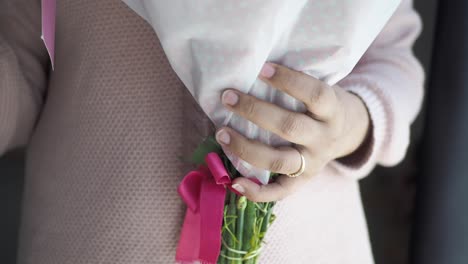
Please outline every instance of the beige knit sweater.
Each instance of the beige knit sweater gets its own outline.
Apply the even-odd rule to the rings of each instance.
[[[47,54],[40,38],[40,0],[2,0],[0,4],[0,154],[27,143],[26,178],[18,259],[20,264],[90,264],[99,263],[120,264],[173,263],[185,207],[176,192],[177,185],[189,168],[179,159],[190,152],[201,137],[210,133],[209,124],[171,68],[152,29],[120,0],[57,0],[56,58],[55,71],[50,71]],[[280,202],[276,209],[278,219],[269,232],[261,263],[275,264],[292,263],[369,264],[373,262],[356,178],[364,176],[376,164],[394,164],[404,156],[410,123],[418,112],[422,96],[422,70],[409,49],[420,29],[418,17],[411,8],[411,1],[405,0],[397,13],[355,69],[340,85],[360,95],[367,104],[373,123],[373,136],[365,155],[347,163],[333,162],[324,172],[294,195]]]

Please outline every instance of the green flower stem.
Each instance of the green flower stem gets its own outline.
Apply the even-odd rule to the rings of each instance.
[[[229,233],[225,229],[224,224],[226,223],[227,217],[226,218],[229,205],[228,200],[225,200],[225,204],[223,214],[223,221],[224,223],[222,229],[222,240],[227,241],[228,241],[229,237]],[[226,248],[223,246],[221,246],[220,255],[218,259],[218,264],[226,264],[226,258],[224,257],[226,254]],[[226,197],[230,196],[227,193]]]
[[[227,215],[231,217],[235,217],[237,213],[236,196],[236,194],[232,192],[229,192],[229,200],[228,211]],[[225,233],[228,233],[227,236],[226,242],[229,247],[234,248],[236,243],[235,244],[235,239],[232,235],[227,232]],[[232,233],[235,234],[236,230],[236,223],[234,218],[234,220],[230,219],[228,226],[227,226]],[[230,257],[234,257],[237,255],[229,250],[228,255]],[[228,261],[229,264],[233,263],[233,261],[229,260]]]
[[[273,206],[274,204],[271,202],[267,204],[267,212],[262,223],[262,227],[261,228],[260,233],[264,235],[266,232],[269,226],[270,222],[271,214],[272,216]]]
[[[243,235],[242,250],[248,252],[252,249],[254,249],[252,245],[256,245],[256,240],[254,236],[254,225],[256,221],[256,216],[257,210],[256,205],[255,203],[251,201],[247,201],[247,203],[245,211],[244,224]]]
[[[236,237],[238,241],[236,248],[237,250],[241,250],[242,248],[243,235],[244,225],[244,215],[247,204],[247,200],[245,196],[242,196],[238,198],[237,205],[237,220],[236,233]],[[242,264],[242,260],[238,260],[240,261],[234,261],[235,264]],[[243,257],[241,256],[236,256],[239,257]]]
[[[259,240],[257,241],[258,245],[255,247],[260,247],[261,243],[262,242],[267,230],[269,226],[270,219],[272,212],[272,208],[274,204],[271,201],[270,203],[266,203],[261,211],[261,218],[259,222]],[[257,255],[256,257],[252,259],[245,262],[245,264],[257,264],[258,262],[259,256]]]

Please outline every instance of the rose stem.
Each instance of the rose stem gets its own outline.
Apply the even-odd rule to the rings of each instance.
[[[227,213],[229,223],[228,227],[233,234],[235,234],[236,230],[236,223],[234,218],[234,220],[230,217],[235,217],[236,215],[236,194],[232,192],[229,192],[229,198],[228,215]],[[231,248],[235,248],[235,241],[231,234],[228,234],[226,244]],[[229,251],[228,254],[229,257],[234,257],[237,255],[233,252]],[[233,261],[231,260],[227,260],[229,264],[233,263]]]
[[[237,202],[237,216],[236,237],[238,241],[238,243],[236,249],[241,251],[242,247],[243,236],[244,224],[244,215],[246,207],[247,201],[245,196],[240,196]],[[242,260],[238,260],[233,263],[239,264],[243,263],[242,262]],[[243,256],[238,256],[241,257]]]
[[[254,225],[256,220],[256,207],[255,203],[251,201],[247,201],[247,205],[245,211],[244,227],[243,236],[242,250],[245,251],[249,252],[250,249],[251,251],[252,245],[252,241],[254,233],[253,234],[254,229]],[[249,263],[249,260],[244,262]]]

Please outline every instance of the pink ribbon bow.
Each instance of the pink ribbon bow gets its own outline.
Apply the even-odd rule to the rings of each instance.
[[[219,256],[221,245],[221,232],[226,191],[225,186],[230,186],[231,180],[218,154],[214,153],[210,153],[204,158],[208,167],[201,166],[198,170],[189,172],[182,181],[178,188],[179,194],[187,205],[187,209],[183,226],[176,254],[176,261],[181,262],[189,262],[200,261],[203,263],[216,263]]]

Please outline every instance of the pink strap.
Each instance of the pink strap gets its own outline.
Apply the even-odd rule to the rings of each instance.
[[[54,66],[55,44],[55,31],[56,9],[56,0],[42,0],[42,38],[44,42],[50,58],[53,69]]]
[[[197,171],[192,171],[186,175],[179,186],[178,191],[183,200],[188,205],[176,255],[176,261],[181,262],[189,262],[199,261],[203,263],[216,263],[219,256],[221,245],[221,232],[223,217],[224,204],[226,192],[225,185],[230,185],[231,181],[229,176],[219,156],[215,153],[209,153],[205,159],[208,168],[204,167],[200,167]]]

